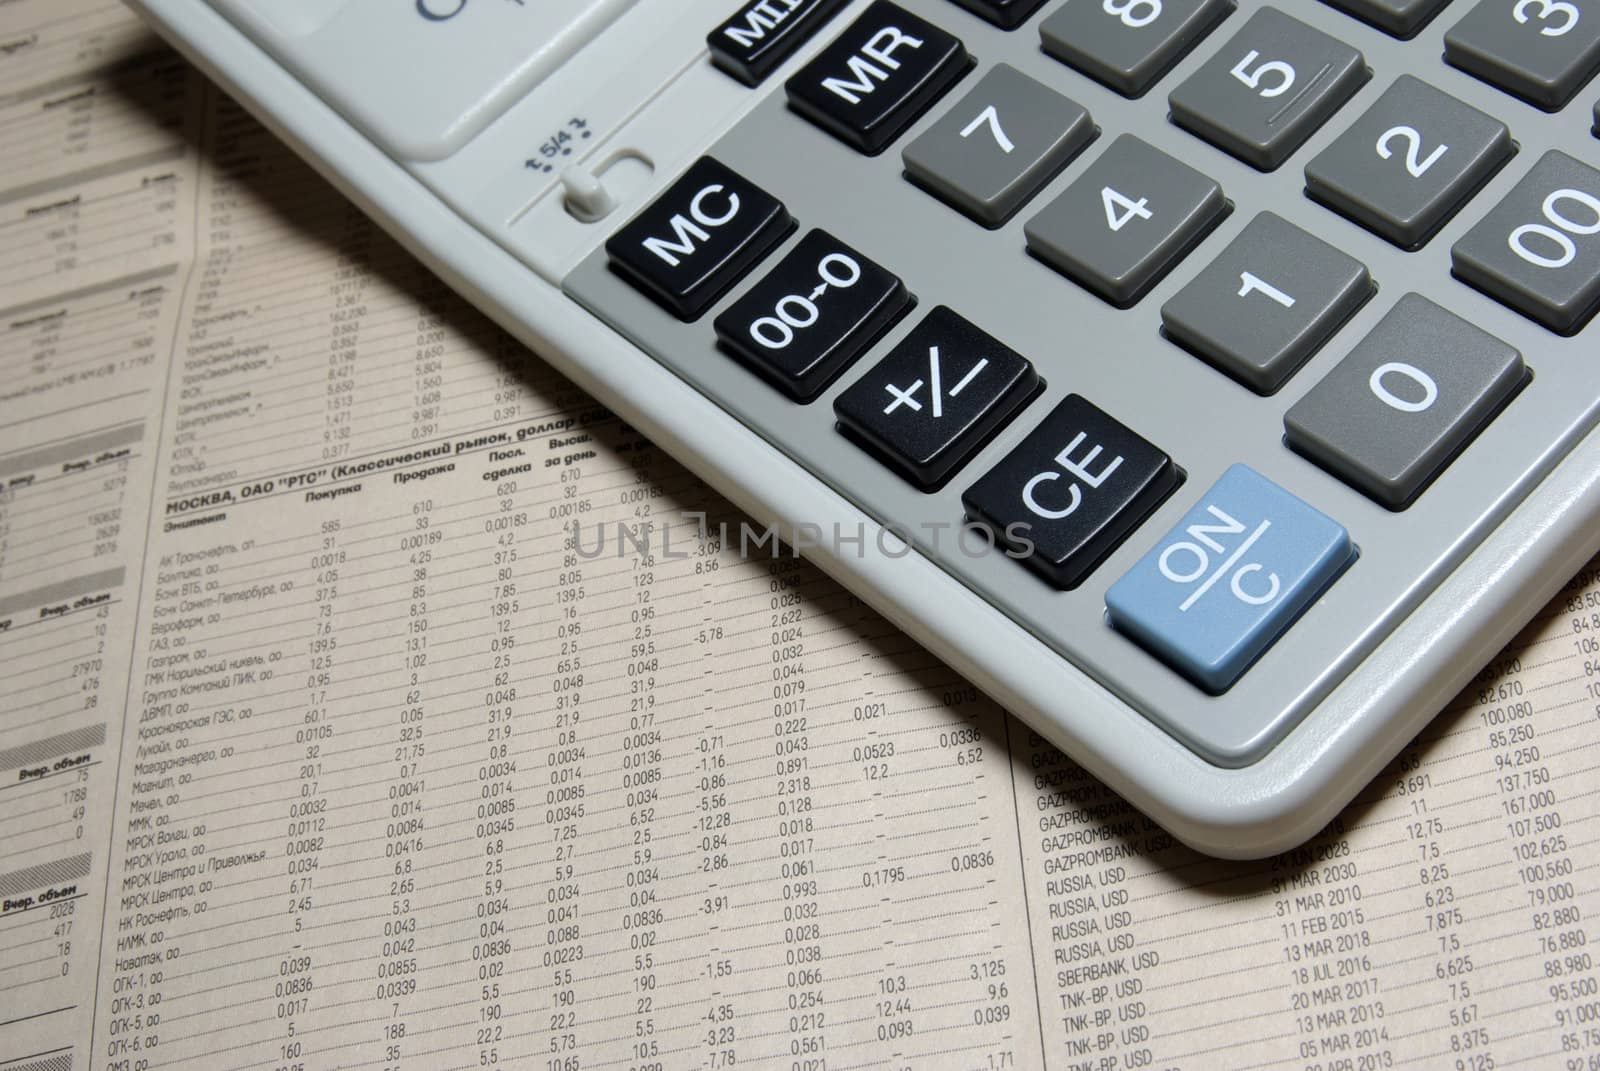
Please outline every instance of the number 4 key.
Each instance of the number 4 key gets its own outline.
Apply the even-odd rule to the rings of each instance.
[[[1065,192],[1025,225],[1028,252],[1117,306],[1125,308],[1138,300],[1230,211],[1218,183],[1130,134],[1119,137]]]

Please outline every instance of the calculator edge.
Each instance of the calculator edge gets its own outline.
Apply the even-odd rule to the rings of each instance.
[[[1357,668],[1260,762],[1234,770],[1210,765],[1074,668],[924,557],[841,556],[819,547],[809,558],[1002,703],[1192,848],[1226,858],[1259,858],[1299,845],[1334,817],[1600,547],[1600,434],[1592,431],[1496,530]],[[215,12],[194,0],[128,0],[168,39],[442,278],[569,378],[636,426],[757,520],[871,526],[875,522],[624,339],[577,310],[568,298],[451,209]],[[778,472],[791,473],[802,487],[785,498],[760,492]],[[1455,628],[1450,644],[1427,646],[1420,641]]]

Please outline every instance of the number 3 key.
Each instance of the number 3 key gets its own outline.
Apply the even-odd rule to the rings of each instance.
[[[1449,63],[1547,111],[1559,110],[1600,68],[1600,0],[1483,0],[1445,35],[1445,59]]]

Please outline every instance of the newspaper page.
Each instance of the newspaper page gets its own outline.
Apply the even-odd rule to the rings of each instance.
[[[632,544],[628,535],[696,511],[737,531],[741,518],[687,473],[456,298],[247,116],[111,4],[18,0],[0,4],[0,937],[0,1071],[384,1068],[690,1069],[1017,1068],[1600,1068],[1600,979],[1587,938],[1600,909],[1595,734],[1600,712],[1600,571],[1591,565],[1330,829],[1302,849],[1261,863],[1216,862],[1187,850],[837,586],[787,553],[744,555],[718,541]]]

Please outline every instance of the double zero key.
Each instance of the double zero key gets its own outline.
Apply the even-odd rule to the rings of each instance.
[[[766,277],[715,319],[714,327],[721,345],[795,401],[813,400],[824,388],[910,306],[911,299],[900,279],[822,230],[812,230],[793,248]]]
[[[1558,333],[1575,334],[1600,310],[1600,172],[1567,154],[1554,150],[1547,152],[1509,194],[1452,249],[1453,270],[1458,277]]]

